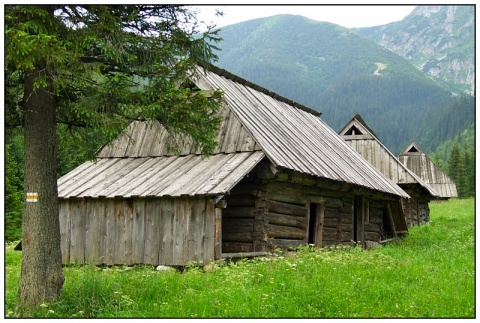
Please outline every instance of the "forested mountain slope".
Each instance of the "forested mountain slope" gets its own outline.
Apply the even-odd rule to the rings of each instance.
[[[220,44],[219,61],[218,65],[240,76],[323,113],[322,118],[337,131],[358,112],[376,132],[382,141],[393,153],[398,153],[414,139],[426,150],[433,149],[448,138],[437,135],[444,128],[443,119],[458,119],[446,135],[454,135],[465,128],[473,119],[473,104],[454,111],[449,108],[457,97],[449,85],[426,75],[400,56],[351,30],[334,24],[316,21],[293,15],[280,15],[271,17],[252,20],[222,28],[219,35],[224,39]]]

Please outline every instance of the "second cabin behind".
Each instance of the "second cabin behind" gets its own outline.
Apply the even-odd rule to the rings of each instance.
[[[417,225],[429,222],[430,215],[429,204],[430,201],[439,197],[439,195],[432,187],[404,165],[386,148],[373,131],[360,116],[357,114],[347,123],[339,133],[346,142],[361,155],[372,165],[386,176],[396,183],[410,195],[411,199],[402,199],[403,207],[406,219],[409,226]]]

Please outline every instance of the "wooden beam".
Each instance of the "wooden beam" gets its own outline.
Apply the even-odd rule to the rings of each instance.
[[[316,222],[315,235],[315,239],[314,243],[315,247],[322,248],[323,246],[323,227],[324,223],[325,205],[324,203],[317,205],[316,212]]]
[[[249,258],[254,257],[264,256],[268,255],[268,253],[264,251],[257,251],[255,252],[249,252],[229,253],[222,253],[222,258],[225,259],[245,258]]]
[[[305,206],[306,212],[305,211],[306,222],[306,226],[305,231],[306,231],[304,240],[308,245],[309,241],[310,223],[310,210],[311,204],[308,200]]]
[[[397,237],[397,234],[394,221],[392,212],[390,204],[387,204],[386,208],[387,218],[389,222],[390,226],[391,227],[395,237]]]
[[[355,207],[354,215],[355,213],[356,233],[356,237],[357,243],[360,242],[363,249],[365,246],[365,242],[364,221],[365,216],[364,213],[364,208],[365,198],[362,196],[355,196],[354,209]]]
[[[303,241],[305,240],[287,239],[271,239],[266,242],[266,244],[268,249],[272,250],[276,248],[287,249],[291,249],[296,248],[300,246],[307,244]]]
[[[305,218],[303,217],[294,216],[277,213],[268,212],[265,217],[268,221],[268,223],[273,224],[283,225],[296,227],[300,228],[305,229],[307,225]]]
[[[305,208],[304,206],[296,205],[291,204],[277,201],[269,200],[267,200],[267,207],[269,211],[269,212],[276,213],[280,213],[288,215],[303,217],[305,216]]]
[[[216,208],[214,208],[215,225],[214,238],[214,259],[219,259],[221,258],[222,250],[222,209]]]
[[[305,239],[306,233],[305,235],[305,230],[298,228],[291,227],[278,225],[271,225],[271,224],[266,226],[266,229],[268,237],[274,238],[295,239]]]
[[[252,243],[238,242],[223,242],[222,246],[223,252],[223,254],[226,253],[251,252],[254,251]]]

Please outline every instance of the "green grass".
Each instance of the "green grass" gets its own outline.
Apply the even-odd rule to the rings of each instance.
[[[475,318],[474,287],[474,199],[453,199],[447,202],[431,203],[431,223],[423,226],[411,228],[408,237],[374,250],[349,249],[338,251],[324,251],[305,248],[295,253],[281,256],[265,257],[225,264],[214,264],[205,268],[191,267],[184,271],[158,272],[152,266],[116,267],[75,266],[64,269],[66,280],[60,302],[42,305],[32,316],[39,317],[180,317],[184,318],[197,317],[278,317],[287,318],[300,317],[349,318],[368,317]],[[6,246],[6,317],[16,317],[15,307],[22,253],[13,251],[14,244]]]

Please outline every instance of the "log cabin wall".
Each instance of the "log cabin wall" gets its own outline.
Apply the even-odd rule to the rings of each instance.
[[[227,207],[222,210],[222,253],[236,253],[245,252],[264,251],[263,226],[263,205],[261,200],[252,194],[261,187],[261,182],[253,172],[246,177],[231,190],[230,194],[225,196]]]
[[[323,237],[323,247],[330,245],[342,244],[343,245],[351,245],[355,235],[354,230],[353,195],[347,195],[349,196],[334,199],[330,198],[326,199],[326,205],[324,218]]]
[[[418,209],[418,215],[420,223],[421,224],[425,224],[430,222],[430,215],[429,202],[428,200],[420,199],[419,198]]]
[[[265,206],[264,211],[265,246],[266,250],[271,251],[275,250],[277,248],[286,249],[295,247],[307,243],[308,221],[308,206],[284,201],[275,200],[265,197],[263,201]]]
[[[355,195],[352,190],[344,191],[329,190],[325,188],[304,186],[295,183],[269,181],[265,186],[266,213],[265,226],[266,246],[268,251],[277,247],[284,248],[292,248],[304,244],[309,243],[319,247],[326,247],[332,245],[351,245],[358,242],[365,248],[365,241],[379,242],[385,234],[384,227],[386,219],[386,201],[364,198],[360,198],[361,204],[357,216],[354,211]],[[322,210],[321,216],[312,221],[313,208]],[[311,229],[311,225],[318,227],[321,220],[321,232]]]
[[[377,242],[381,240],[385,234],[384,229],[384,223],[386,222],[385,217],[386,216],[385,211],[385,204],[379,201],[369,200],[368,203],[368,212],[366,216],[365,225],[365,241],[372,241]]]
[[[412,211],[412,199],[403,199],[402,202],[405,216],[406,222],[408,227],[411,227],[417,224],[417,220],[416,213],[414,214]]]
[[[403,203],[404,203],[404,212],[408,227],[425,224],[429,222],[430,218],[430,213],[429,204],[430,200],[426,196],[426,195],[413,188],[402,187],[411,197],[411,199],[405,199]]]
[[[89,198],[60,200],[59,206],[62,256],[64,264],[80,263],[90,263],[111,265],[120,264],[176,265],[183,266],[192,263],[208,263],[214,259],[215,237],[215,205],[205,196],[199,197],[163,198],[139,198],[121,199]]]
[[[259,231],[262,226],[259,220],[263,217],[264,241],[264,250],[269,251],[279,248],[286,249],[309,243],[319,247],[331,245],[351,245],[354,240],[365,240],[378,242],[384,233],[383,226],[385,207],[384,201],[379,201],[364,199],[365,203],[361,206],[364,215],[362,229],[361,237],[357,236],[354,209],[354,200],[355,196],[352,186],[344,183],[334,183],[294,172],[289,174],[279,173],[273,178],[263,178],[262,184],[254,193],[256,200],[256,215]]]

